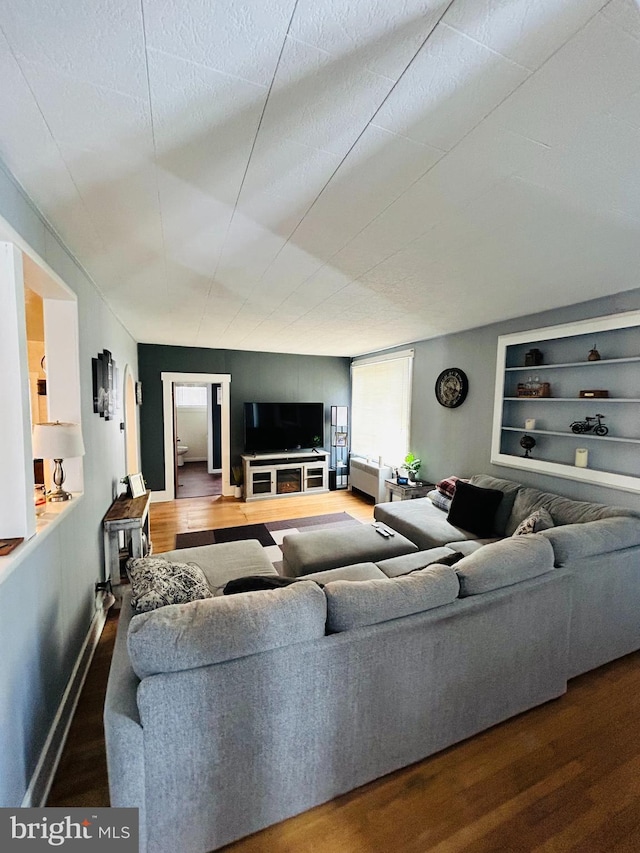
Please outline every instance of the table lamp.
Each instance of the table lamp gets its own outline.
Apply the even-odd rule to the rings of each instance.
[[[72,494],[63,490],[62,487],[65,477],[62,464],[63,459],[83,456],[85,452],[80,425],[56,421],[45,423],[35,424],[33,428],[33,458],[38,459],[53,459],[55,464],[53,478],[56,489],[48,495],[48,500],[52,502],[66,501],[72,498]]]

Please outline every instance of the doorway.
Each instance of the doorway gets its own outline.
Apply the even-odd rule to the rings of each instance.
[[[220,385],[220,439],[221,455],[220,460],[221,482],[221,491],[223,496],[232,496],[233,488],[231,484],[230,451],[230,374],[162,372],[161,377],[163,389],[163,421],[165,489],[152,492],[152,501],[166,501],[175,499],[175,488],[177,467],[176,434],[174,423],[174,388],[175,384],[204,383],[211,385]]]
[[[176,444],[176,462],[175,499],[210,496],[220,496],[222,492],[222,484],[220,426],[221,392],[219,384],[193,383],[183,384],[175,382],[173,395]]]

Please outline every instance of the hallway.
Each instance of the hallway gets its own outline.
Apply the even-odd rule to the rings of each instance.
[[[207,469],[207,462],[187,462],[183,465],[178,467],[178,487],[176,496],[178,499],[208,496],[221,495],[222,491],[221,474],[208,474]]]

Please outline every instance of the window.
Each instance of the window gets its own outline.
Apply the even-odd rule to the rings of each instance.
[[[183,408],[189,407],[194,408],[207,408],[207,386],[175,385],[175,403],[176,407]]]
[[[409,439],[413,350],[409,350],[353,362],[351,370],[352,396],[352,449],[354,453],[375,458],[381,457],[386,464],[397,466],[401,464],[409,449]]]

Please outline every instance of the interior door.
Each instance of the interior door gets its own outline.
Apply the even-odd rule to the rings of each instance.
[[[178,499],[179,479],[178,459],[177,450],[178,437],[177,430],[177,415],[175,399],[175,383],[172,383],[171,389],[172,399],[173,431],[173,456],[174,478],[174,499]]]

